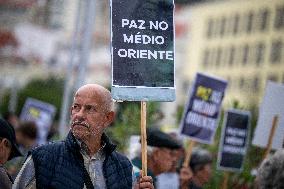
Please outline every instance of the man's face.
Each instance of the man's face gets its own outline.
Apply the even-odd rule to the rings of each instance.
[[[156,167],[158,168],[160,173],[166,172],[170,171],[172,167],[176,160],[175,154],[174,156],[175,151],[167,148],[158,148],[154,155],[155,155],[155,159]]]
[[[82,141],[86,141],[87,140],[91,137],[96,137],[101,136],[101,135],[103,131],[108,125],[107,114],[105,110],[104,105],[101,100],[100,96],[96,96],[95,94],[85,90],[82,91],[76,94],[71,110],[71,130],[75,137],[80,140]]]
[[[205,165],[201,170],[197,171],[197,174],[196,174],[199,178],[205,185],[206,182],[207,184],[210,179],[212,170],[211,166],[212,165],[208,163],[208,164]]]

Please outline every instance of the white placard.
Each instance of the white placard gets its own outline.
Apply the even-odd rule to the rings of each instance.
[[[278,115],[278,122],[273,139],[272,145],[272,149],[278,149],[283,148],[284,132],[284,85],[282,84],[277,83],[269,81],[268,82],[266,88],[264,97],[261,105],[260,106],[259,112],[259,116],[253,139],[252,144],[261,147],[266,148],[267,146],[270,133],[274,116]]]

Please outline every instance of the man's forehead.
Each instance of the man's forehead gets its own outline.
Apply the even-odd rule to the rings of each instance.
[[[88,86],[84,86],[80,88],[79,88],[75,95],[75,97],[78,96],[83,96],[89,98],[94,98],[92,97],[99,98],[105,98],[109,96],[111,94],[108,91],[101,87],[95,87],[96,85],[95,86],[91,85],[86,85]]]
[[[75,95],[73,102],[74,103],[80,104],[91,105],[95,105],[99,103],[99,98],[95,98],[94,96],[90,95],[83,95],[77,94],[79,95]]]

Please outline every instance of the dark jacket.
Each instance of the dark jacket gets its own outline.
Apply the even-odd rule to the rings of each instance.
[[[50,144],[39,147],[31,151],[32,156],[34,163],[37,188],[44,189],[82,189],[84,186],[84,161],[80,151],[80,147],[72,133],[70,131],[65,141]],[[129,160],[124,156],[115,151],[115,145],[112,144],[105,134],[103,134],[102,139],[106,144],[104,149],[106,156],[103,165],[103,171],[106,183],[108,189],[132,188],[132,166]]]

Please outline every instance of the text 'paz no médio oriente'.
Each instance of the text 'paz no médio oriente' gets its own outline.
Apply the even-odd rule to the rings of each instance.
[[[162,45],[166,42],[164,36],[153,36],[141,34],[141,33],[144,30],[148,29],[153,30],[159,30],[164,31],[168,29],[169,27],[167,22],[163,21],[159,22],[160,21],[149,21],[147,25],[146,22],[145,20],[134,20],[122,19],[121,22],[121,27],[124,28],[135,29],[139,29],[142,31],[135,34],[136,35],[131,34],[127,35],[128,34],[123,34],[123,41],[124,43],[133,44],[142,44],[149,45],[147,44],[156,45]],[[173,60],[173,51],[155,50],[138,49],[134,49],[128,48],[130,49],[119,49],[117,52],[118,56],[122,58],[147,59]]]

